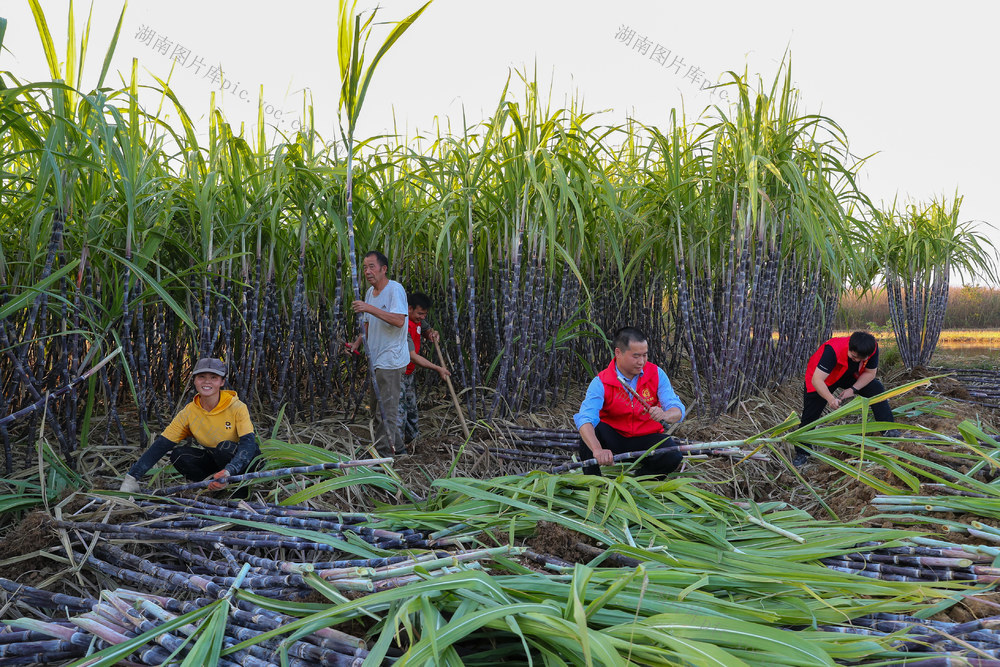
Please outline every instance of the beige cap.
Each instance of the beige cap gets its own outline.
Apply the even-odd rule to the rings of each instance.
[[[192,371],[192,375],[196,375],[202,373],[212,373],[224,377],[227,375],[226,365],[220,359],[212,358],[201,358],[197,363]]]

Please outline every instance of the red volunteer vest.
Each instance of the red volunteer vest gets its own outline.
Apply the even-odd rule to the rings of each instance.
[[[664,432],[662,424],[652,419],[645,411],[645,407],[626,390],[618,378],[615,362],[613,359],[608,368],[598,374],[604,386],[605,392],[604,404],[599,413],[600,421],[607,424],[627,438]],[[658,393],[659,373],[656,365],[647,362],[638,381],[636,391],[651,406],[659,406]]]
[[[825,380],[825,384],[829,387],[835,384],[846,372],[848,363],[849,336],[845,337],[834,337],[823,343],[810,358],[807,367],[805,378],[806,392],[815,392],[816,390],[812,383],[812,377],[816,370],[826,345],[831,345],[836,355],[836,364]],[[865,370],[867,362],[871,357],[870,356],[860,362],[858,370],[853,377],[857,378]]]
[[[421,326],[413,321],[408,319],[408,331],[414,345],[414,350],[416,354],[420,354],[421,344]],[[412,361],[405,367],[405,375],[411,375],[415,369],[415,365]]]

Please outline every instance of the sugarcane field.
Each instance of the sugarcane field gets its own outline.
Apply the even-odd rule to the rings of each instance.
[[[511,68],[482,114],[441,108],[432,131],[372,131],[366,121],[390,83],[379,76],[399,55],[417,28],[437,20],[432,2],[374,9],[339,0],[327,32],[325,76],[334,81],[334,102],[299,92],[300,122],[285,124],[263,90],[217,73],[219,89],[251,110],[255,121],[234,120],[220,98],[185,97],[172,82],[190,70],[187,57],[126,17],[145,8],[115,6],[113,22],[97,28],[94,8],[56,0],[22,0],[24,9],[0,11],[0,665],[218,665],[235,667],[572,665],[1000,667],[1000,309],[997,249],[986,222],[970,219],[962,183],[941,163],[932,197],[880,199],[861,176],[878,159],[816,90],[799,89],[790,50],[761,73],[737,63],[682,107],[614,123],[579,92],[557,90],[536,67]],[[612,31],[633,60],[655,56],[622,26]],[[115,49],[144,49],[119,69]]]

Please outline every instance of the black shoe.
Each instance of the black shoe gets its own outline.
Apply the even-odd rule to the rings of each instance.
[[[891,429],[883,432],[883,437],[898,438],[902,437],[902,432],[898,429]]]
[[[806,464],[809,460],[810,455],[804,452],[798,452],[794,457],[792,462],[793,466],[797,468],[801,467]]]

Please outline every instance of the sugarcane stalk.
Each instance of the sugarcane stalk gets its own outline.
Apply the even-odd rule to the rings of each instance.
[[[224,498],[201,497],[197,499],[181,497],[169,498],[169,504],[158,504],[143,500],[138,503],[144,507],[170,508],[174,505],[182,505],[210,510],[219,508],[244,509],[248,507],[257,514],[267,514],[279,516],[301,516],[323,518],[333,518],[339,523],[363,523],[380,521],[375,515],[367,513],[332,511],[321,510],[299,505],[273,505],[242,500],[237,501]]]
[[[749,514],[746,514],[744,518],[754,524],[799,543],[805,543],[805,539],[802,537]]]
[[[69,392],[76,385],[85,380],[98,371],[120,353],[122,348],[118,347],[98,363],[83,374],[73,380],[68,384],[52,392],[47,393],[37,401],[23,408],[0,419],[0,426],[4,426],[43,407],[48,401]]]
[[[972,528],[968,528],[968,533],[969,535],[994,543],[1000,543],[1000,534],[992,533]]]
[[[334,552],[340,550],[331,545],[293,538],[279,537],[272,534],[249,533],[238,535],[230,533],[211,533],[195,530],[180,530],[148,529],[99,523],[70,523],[61,527],[116,534],[119,539],[130,539],[146,541],[176,540],[209,543],[222,542],[228,546],[239,546],[255,548],[271,548],[276,549],[285,548],[303,551],[319,551]],[[392,548],[391,541],[375,545],[383,548]],[[331,534],[330,539],[344,539]],[[396,548],[403,548],[403,544],[400,540]]]
[[[305,466],[286,468],[282,469],[233,475],[226,478],[226,484],[232,484],[254,479],[266,479],[289,476],[299,474],[309,474],[326,470],[339,469],[346,469],[355,467],[391,464],[395,460],[391,458],[368,459],[328,463]],[[162,496],[175,494],[182,491],[206,488],[215,480],[210,479],[204,481],[164,488],[154,491],[152,495]]]
[[[470,435],[461,406],[455,391],[450,377],[446,376],[445,380],[463,432],[465,439],[469,441]],[[436,339],[432,341],[440,363],[442,367],[445,367],[445,362],[439,345]]]
[[[695,451],[717,447],[718,443],[694,443],[696,444],[681,445],[658,448],[648,453],[652,455],[676,451],[682,452],[689,451]],[[569,470],[598,465],[597,460],[592,458],[583,461],[570,463],[554,467],[547,471],[551,474],[558,474]],[[638,458],[648,454],[645,450],[618,454],[613,456],[613,462],[618,463]]]

